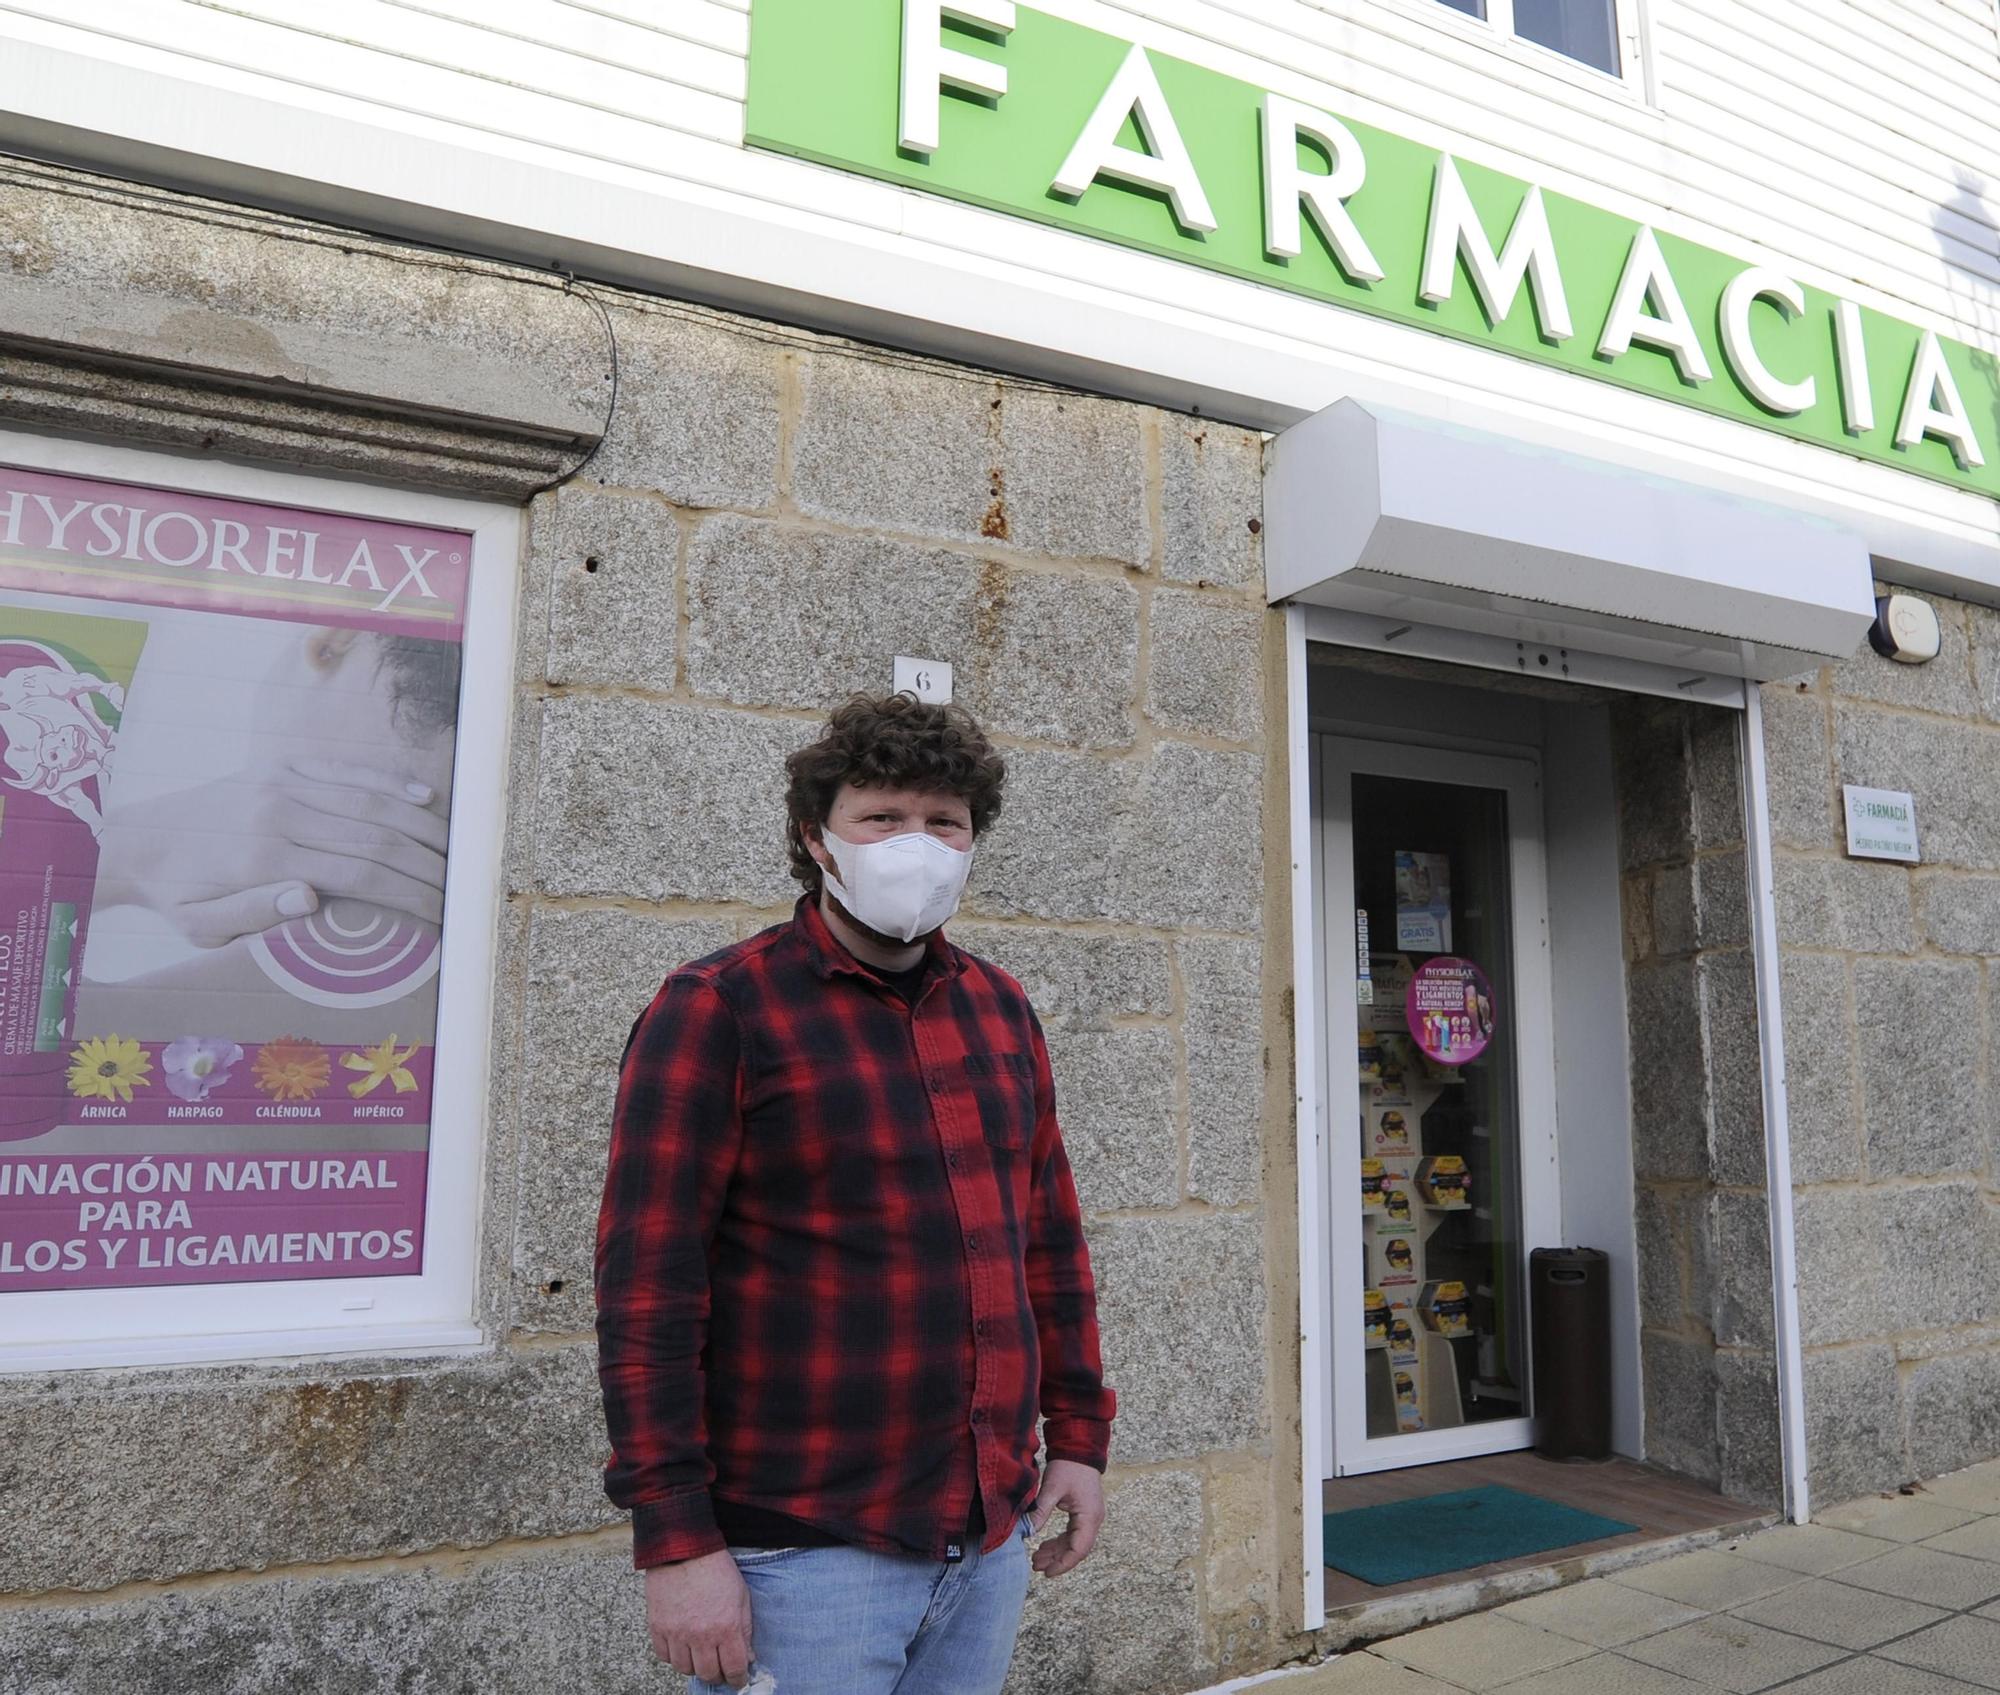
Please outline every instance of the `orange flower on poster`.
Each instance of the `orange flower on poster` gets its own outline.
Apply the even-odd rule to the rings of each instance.
[[[252,1064],[253,1077],[259,1089],[276,1101],[291,1102],[308,1100],[329,1085],[332,1062],[326,1049],[306,1039],[287,1036],[265,1044],[259,1050]]]

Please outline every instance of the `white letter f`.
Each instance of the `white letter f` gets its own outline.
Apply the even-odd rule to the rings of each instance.
[[[940,88],[950,88],[998,99],[1007,93],[1007,70],[986,59],[943,46],[941,34],[944,19],[1007,34],[1016,26],[1015,0],[904,0],[899,142],[903,149],[929,155],[940,145]]]

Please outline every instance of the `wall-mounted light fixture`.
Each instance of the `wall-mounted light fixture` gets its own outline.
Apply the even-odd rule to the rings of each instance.
[[[1912,595],[1893,593],[1876,599],[1877,617],[1869,632],[1869,642],[1876,652],[1901,663],[1922,664],[1934,659],[1940,650],[1940,628],[1937,614],[1930,604]]]

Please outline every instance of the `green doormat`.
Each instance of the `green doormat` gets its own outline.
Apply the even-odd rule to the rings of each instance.
[[[1502,1486],[1484,1487],[1327,1514],[1323,1517],[1323,1549],[1326,1564],[1372,1585],[1385,1586],[1631,1533],[1636,1527]]]

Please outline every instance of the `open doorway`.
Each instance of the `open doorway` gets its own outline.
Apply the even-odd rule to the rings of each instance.
[[[1705,1288],[1724,1229],[1762,1205],[1745,1162],[1762,1143],[1756,1122],[1734,1123],[1720,1146],[1721,1113],[1757,1076],[1754,1010],[1704,998],[1750,980],[1735,715],[1729,708],[1308,642],[1320,1221],[1322,1511],[1326,1514],[1474,1489],[1517,1490],[1608,1519],[1620,1528],[1536,1558],[1464,1561],[1420,1582],[1369,1583],[1326,1562],[1328,1618],[1416,1588],[1462,1584],[1551,1561],[1616,1564],[1634,1549],[1759,1522],[1775,1504],[1777,1479],[1737,1461],[1775,1433],[1775,1394],[1756,1394],[1757,1357],[1719,1340]],[[1600,1247],[1610,1258],[1611,1459],[1569,1467],[1538,1457],[1526,1269],[1534,1247]],[[1672,902],[1700,881],[1711,893],[1701,936]],[[1737,1239],[1736,1288],[1754,1287],[1758,1243]]]

